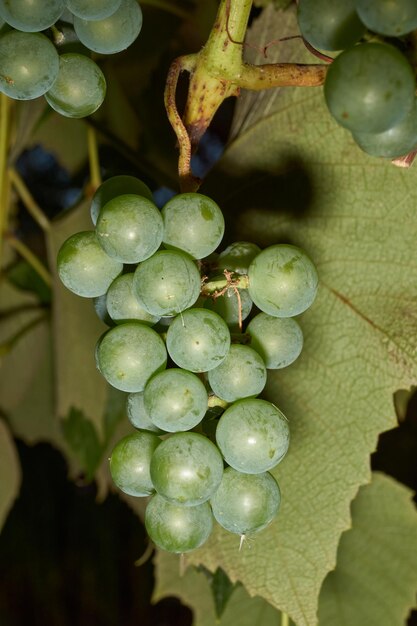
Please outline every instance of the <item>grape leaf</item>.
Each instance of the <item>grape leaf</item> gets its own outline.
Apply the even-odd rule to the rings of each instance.
[[[20,466],[16,450],[10,433],[4,421],[0,420],[0,529],[1,529],[12,505],[19,492],[21,477],[21,473]]]
[[[415,507],[411,501],[412,492],[384,474],[374,473],[372,484],[361,488],[352,505],[353,528],[342,535],[337,554],[337,566],[335,572],[330,572],[324,582],[319,598],[319,626],[332,626],[336,625],[355,626],[362,624],[369,626],[391,626],[405,623],[409,610],[416,605],[417,572],[415,565],[415,555],[417,551],[417,516]]]
[[[392,394],[399,388],[407,388],[416,380],[417,266],[415,261],[417,170],[396,168],[390,162],[365,156],[327,113],[321,88],[284,88],[245,97],[237,109],[233,140],[202,191],[215,197],[227,215],[229,240],[251,240],[263,246],[279,242],[291,242],[305,249],[316,264],[321,282],[316,303],[300,319],[306,342],[300,359],[287,369],[270,373],[266,394],[289,417],[292,439],[289,454],[274,472],[283,490],[282,508],[275,522],[252,541],[251,549],[238,550],[238,539],[218,529],[207,545],[189,557],[195,563],[202,563],[213,572],[220,565],[232,580],[241,580],[250,593],[260,595],[289,614],[299,626],[315,625],[319,590],[325,576],[334,566],[340,534],[351,525],[349,506],[359,487],[370,480],[369,455],[375,448],[379,433],[396,425]],[[269,5],[256,25],[251,42],[258,44],[298,32],[292,11],[276,12]],[[269,62],[278,54],[282,58],[306,60],[300,44],[286,42],[269,49]]]
[[[82,468],[85,472],[87,481],[91,481],[97,469],[101,459],[103,451],[103,447],[100,441],[96,430],[92,421],[86,418],[82,412],[72,407],[65,419],[61,420],[61,426],[64,437],[68,445],[78,460]]]
[[[236,587],[221,617],[217,619],[213,596],[209,581],[205,573],[197,570],[193,567],[187,568],[183,576],[179,576],[180,556],[158,550],[154,561],[155,567],[155,587],[152,600],[155,602],[167,596],[178,596],[184,604],[188,605],[194,612],[193,626],[229,626],[237,624],[241,626],[277,626],[279,622],[279,612],[260,597],[251,598],[242,586]]]

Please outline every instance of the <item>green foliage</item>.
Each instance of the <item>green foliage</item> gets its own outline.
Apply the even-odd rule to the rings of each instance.
[[[382,474],[375,473],[371,485],[362,488],[352,505],[353,528],[342,536],[338,549],[336,570],[328,575],[321,590],[318,615],[320,626],[333,626],[338,623],[347,626],[357,626],[362,623],[371,626],[391,626],[405,623],[410,607],[415,606],[415,591],[417,584],[417,574],[414,556],[417,550],[417,517],[415,507],[411,500],[412,494],[409,490]]]
[[[102,447],[96,430],[92,422],[84,416],[82,412],[76,409],[71,408],[66,418],[61,422],[61,426],[65,440],[72,451],[79,461],[80,465],[84,469],[86,481],[91,481],[100,462],[102,453]]]

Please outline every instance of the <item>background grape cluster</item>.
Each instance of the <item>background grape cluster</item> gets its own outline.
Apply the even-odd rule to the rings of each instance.
[[[417,28],[417,3],[413,0],[347,0],[343,2],[335,2],[331,0],[299,0],[298,21],[301,32],[307,42],[317,49],[334,51],[343,50],[332,62],[328,70],[324,87],[326,103],[331,114],[339,124],[351,131],[353,138],[362,150],[374,156],[394,158],[406,155],[417,148],[417,118],[415,73],[408,59],[412,52],[412,47],[406,37]]]
[[[294,317],[307,309],[316,297],[317,273],[311,261],[300,248],[282,243],[262,250],[251,242],[236,242],[215,254],[224,234],[224,218],[218,205],[208,197],[194,192],[175,195],[159,211],[146,184],[131,176],[116,176],[101,184],[91,203],[91,216],[96,229],[75,234],[65,241],[58,254],[58,273],[65,286],[80,296],[93,298],[97,312],[111,327],[96,343],[96,365],[109,384],[127,393],[127,415],[137,431],[121,440],[113,451],[109,464],[115,485],[128,494],[139,497],[152,496],[146,510],[146,526],[151,539],[163,549],[180,553],[196,549],[210,536],[214,518],[226,529],[241,536],[261,530],[272,521],[280,505],[280,489],[270,471],[285,457],[289,443],[288,420],[275,405],[257,397],[266,386],[267,370],[289,366],[300,354],[303,342],[302,330]]]
[[[119,52],[130,46],[139,34],[142,26],[142,12],[136,0],[12,0],[0,0],[0,91],[13,99],[28,100],[43,96],[54,110],[67,117],[80,118],[91,114],[99,108],[105,98],[106,82],[103,73],[97,64],[90,57],[90,51],[102,54],[111,54]]]

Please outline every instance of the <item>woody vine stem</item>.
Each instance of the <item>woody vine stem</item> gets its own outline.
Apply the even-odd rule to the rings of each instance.
[[[198,191],[201,181],[193,175],[191,168],[191,156],[219,107],[226,98],[239,95],[241,89],[256,90],[287,86],[319,86],[323,84],[327,69],[326,64],[305,64],[283,63],[253,65],[243,62],[244,40],[253,0],[221,0],[216,19],[206,44],[200,52],[180,57],[173,61],[168,74],[165,91],[165,104],[169,120],[177,136],[179,151],[178,172],[182,192]],[[187,100],[182,118],[176,107],[176,88],[179,76],[184,70],[190,74]]]

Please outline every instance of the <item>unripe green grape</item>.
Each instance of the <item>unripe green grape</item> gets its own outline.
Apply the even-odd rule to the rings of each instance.
[[[64,0],[0,0],[0,15],[9,25],[18,30],[33,33],[47,29],[56,22],[64,10]]]
[[[208,404],[208,396],[205,386],[197,376],[188,371],[176,368],[172,368],[155,375],[147,384],[144,391],[144,402],[146,410],[154,424],[158,427],[168,432],[186,431],[191,429],[201,422],[207,410]]]
[[[151,499],[147,506],[145,514],[145,526],[151,540],[160,548],[169,552],[178,553],[184,553],[189,552],[203,545],[211,533],[213,524],[213,516],[209,504],[205,503],[191,507],[178,506],[169,502],[157,493]]]
[[[417,108],[416,103],[409,114],[399,123],[385,131],[380,133],[371,133],[365,132],[359,133],[352,133],[353,139],[363,151],[373,156],[389,158],[391,159],[405,155],[414,150],[417,146]]]
[[[45,94],[45,98],[50,106],[59,113],[69,118],[81,118],[92,114],[99,108],[104,99],[106,91],[106,82],[103,73],[96,63],[85,55],[74,53],[61,54],[59,61],[60,65],[58,76],[52,86]]]
[[[118,442],[112,452],[110,459],[110,472],[115,485],[125,493],[132,496],[141,497],[147,496],[155,491],[150,476],[150,464],[153,453],[157,448],[161,441],[156,435],[144,432],[138,432],[127,436]]]
[[[267,374],[265,365],[260,355],[249,346],[235,344],[230,347],[229,352],[221,364],[207,373],[208,381],[214,393],[222,399],[228,402],[234,402],[239,399],[256,396],[265,388]]]
[[[107,310],[106,300],[107,298],[106,294],[95,297],[93,300],[94,309],[99,319],[107,325],[112,327],[114,324],[113,320],[110,317]]]
[[[223,251],[218,256],[216,266],[220,269],[225,269],[240,274],[247,274],[248,269],[250,264],[253,260],[262,250],[254,243],[242,241],[244,242],[235,242],[231,244]]]
[[[93,298],[105,294],[111,283],[123,271],[123,264],[107,256],[100,245],[93,231],[84,231],[73,235],[64,242],[59,251],[57,259],[57,267],[59,276],[64,285],[71,291],[80,296]]]
[[[207,298],[204,303],[204,307],[215,312],[223,318],[227,325],[235,327],[239,323],[240,319],[243,321],[248,317],[251,311],[253,303],[251,298],[247,289],[239,289],[238,294],[234,288],[228,288],[224,294],[215,298]]]
[[[230,532],[242,535],[258,532],[266,527],[275,517],[279,509],[281,498],[279,486],[271,474],[263,473],[253,475],[241,473],[230,467],[225,470],[219,487],[211,499],[212,512],[217,522],[224,528]]]
[[[415,0],[356,0],[356,9],[360,18],[367,28],[375,32],[386,36],[399,37],[412,31],[417,28],[417,4]]]
[[[153,484],[157,492],[171,502],[187,506],[194,506],[208,500],[219,486],[223,472],[223,461],[220,453],[216,446],[208,439],[202,435],[192,432],[181,432],[173,435],[161,443],[152,457],[150,471]]]
[[[249,268],[249,294],[256,305],[263,311],[273,316],[280,317],[291,317],[299,314],[306,310],[313,302],[317,293],[318,279],[317,272],[312,262],[303,250],[294,246],[286,244],[278,244],[264,249],[252,262]]]
[[[138,3],[134,0],[123,0],[120,6],[113,14],[106,18],[93,21],[74,16],[74,29],[79,39],[86,47],[95,52],[103,54],[112,54],[120,52],[130,46],[140,33],[142,26],[142,12]]]
[[[138,429],[152,432],[156,434],[160,434],[164,432],[160,429],[152,422],[144,404],[144,392],[137,392],[135,393],[130,393],[127,398],[126,407],[127,416],[132,425]]]
[[[302,351],[303,343],[303,334],[301,328],[296,320],[292,318],[280,318],[271,316],[265,313],[258,313],[249,323],[246,329],[251,338],[250,346],[259,353],[265,363],[267,369],[280,369],[288,366],[296,360]]]
[[[133,273],[129,273],[118,277],[112,283],[108,289],[106,303],[108,313],[111,319],[118,323],[122,323],[135,320],[140,321],[148,325],[152,326],[158,322],[160,318],[151,314],[139,304],[133,290]]]
[[[171,358],[178,366],[193,372],[205,372],[211,370],[222,362],[228,353],[230,346],[230,333],[226,324],[218,314],[205,309],[194,308],[185,311],[174,319],[168,329],[167,336],[167,349]]]
[[[299,0],[298,7],[298,23],[302,34],[305,40],[316,48],[327,50],[342,50],[354,44],[362,37],[366,30],[355,11],[355,0]]]
[[[152,193],[147,185],[142,181],[135,177],[127,175],[118,175],[108,179],[98,187],[93,197],[90,209],[91,217],[93,223],[95,226],[99,214],[102,208],[111,200],[119,196],[129,194],[143,196],[153,202],[153,198]]]
[[[131,194],[125,194],[112,199],[101,209],[96,226],[97,237],[102,247],[109,256],[125,263],[134,264],[145,260],[152,256],[158,249],[162,241],[163,231],[163,221],[159,210],[153,202],[142,196]]]
[[[216,203],[207,196],[196,193],[183,193],[175,196],[166,203],[162,210],[162,214],[164,222],[164,235],[163,242],[166,247],[183,250],[196,259],[201,259],[211,254],[219,245],[224,233],[224,220],[222,212]]]
[[[121,3],[121,0],[65,0],[67,8],[76,16],[86,20],[98,20],[106,18],[112,15],[119,7]]]
[[[137,322],[123,323],[111,329],[99,340],[96,352],[96,363],[99,370],[109,383],[114,387],[122,391],[131,392],[142,392],[149,378],[156,373],[166,368],[167,356],[164,343],[156,332],[144,324]]]
[[[368,43],[355,46],[344,51],[328,67],[324,88],[325,99],[330,112],[338,123],[354,132],[382,132],[397,124],[410,112],[414,105],[416,84],[413,69],[401,52],[392,46],[378,43]]]
[[[201,280],[199,271],[193,260],[184,252],[169,250],[162,250],[157,252],[150,258],[141,263],[136,270],[134,276],[134,292],[140,304],[153,315],[161,316],[170,316],[178,314],[194,304],[199,296]]]
[[[59,56],[54,46],[45,35],[37,32],[33,33],[10,31],[0,35],[0,61],[1,65],[0,78],[0,91],[13,99],[30,100],[45,94],[51,87],[57,77],[59,69]]]
[[[230,466],[239,471],[250,474],[255,474],[265,472],[276,466],[284,457],[288,449],[290,436],[288,422],[282,412],[273,404],[264,400],[256,399],[246,399],[233,403],[222,415],[216,428],[216,442],[223,455],[225,460]]]

